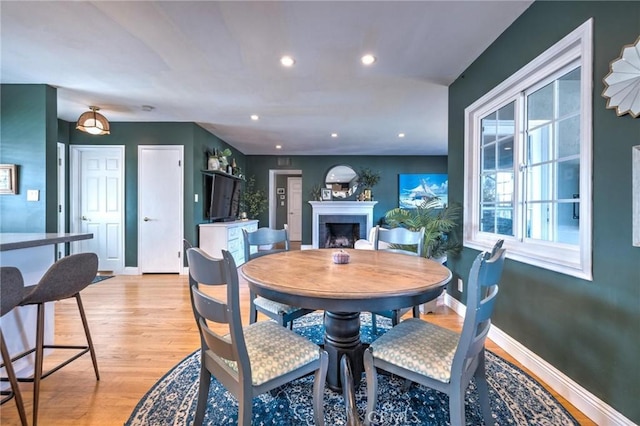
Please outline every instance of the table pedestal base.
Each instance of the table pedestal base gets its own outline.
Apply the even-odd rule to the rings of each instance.
[[[359,383],[364,370],[363,361],[363,353],[365,348],[360,340],[360,312],[344,313],[329,312],[327,311],[324,318],[325,331],[324,344],[324,349],[328,354],[328,363],[327,384],[330,389],[339,392],[342,390],[342,381],[341,376],[340,361],[343,355],[346,355],[349,361],[354,380],[350,384],[352,387]]]

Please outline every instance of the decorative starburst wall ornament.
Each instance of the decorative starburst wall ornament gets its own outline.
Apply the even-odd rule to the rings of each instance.
[[[615,109],[618,117],[628,113],[635,118],[640,117],[640,36],[635,43],[623,46],[621,56],[610,63],[610,71],[603,80],[605,87],[602,96],[608,99],[606,108]]]

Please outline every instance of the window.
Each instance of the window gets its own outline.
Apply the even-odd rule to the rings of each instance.
[[[592,150],[591,131],[592,111],[592,21],[589,20],[465,110],[465,219],[464,246],[481,250],[490,249],[497,239],[504,238],[508,257],[537,266],[591,280],[591,194]]]

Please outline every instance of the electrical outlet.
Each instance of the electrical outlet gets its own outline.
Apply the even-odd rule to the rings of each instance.
[[[463,291],[463,280],[460,278],[458,278],[457,283],[457,288],[458,292],[462,293]]]

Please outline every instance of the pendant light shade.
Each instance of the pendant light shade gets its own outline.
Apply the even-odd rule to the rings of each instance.
[[[97,112],[99,108],[94,106],[90,106],[90,111],[81,114],[77,122],[76,129],[94,135],[103,135],[110,134],[110,126],[108,120],[101,114]]]

